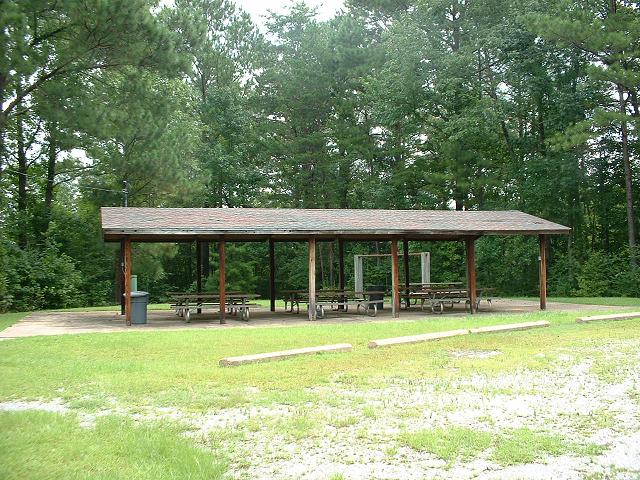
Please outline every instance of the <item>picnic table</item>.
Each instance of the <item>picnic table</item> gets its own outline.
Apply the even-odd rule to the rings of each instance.
[[[445,307],[451,309],[458,303],[465,302],[465,307],[470,308],[469,292],[467,288],[463,288],[448,286],[443,287],[431,286],[399,295],[404,300],[405,308],[409,308],[412,301],[415,306],[419,300],[422,309],[424,309],[425,305],[429,306],[434,313],[442,313]],[[496,290],[493,288],[476,288],[476,309],[479,309],[482,300],[485,300],[490,307],[492,303],[492,298],[487,295]]]
[[[327,309],[334,310],[343,309],[344,313],[348,312],[349,306],[355,306],[358,314],[362,308],[364,313],[370,316],[376,316],[377,312],[377,305],[381,300],[372,300],[366,296],[373,294],[384,294],[384,291],[374,291],[358,292],[350,290],[336,289],[324,289],[316,291],[316,310],[319,318],[324,318]],[[281,290],[285,304],[285,310],[290,313],[294,312],[299,313],[300,309],[300,304],[309,304],[309,293],[305,290]]]
[[[401,301],[401,307],[404,300],[405,307],[403,308],[408,309],[412,301],[415,306],[419,300],[419,296],[411,295],[411,294],[425,290],[450,288],[453,289],[458,289],[462,288],[463,282],[435,282],[423,283],[419,282],[417,283],[410,283],[408,288],[401,286],[400,291],[405,293],[400,295]]]
[[[195,293],[182,292],[168,292],[168,295],[171,299],[171,306],[175,311],[176,315],[184,318],[187,323],[189,323],[192,310],[196,309],[198,313],[204,308],[211,308],[220,307],[220,293],[194,292]],[[240,313],[241,320],[248,321],[250,318],[250,307],[258,305],[254,303],[250,303],[250,301],[261,297],[259,294],[255,294],[238,292],[227,292],[225,295],[225,305],[228,312],[233,315]]]

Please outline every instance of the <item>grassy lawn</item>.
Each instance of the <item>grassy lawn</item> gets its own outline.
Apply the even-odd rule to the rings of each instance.
[[[95,478],[131,480],[136,479],[159,479],[204,478],[213,480],[221,478],[226,466],[213,455],[184,438],[176,426],[151,424],[135,426],[131,420],[113,416],[98,420],[94,428],[82,428],[74,415],[62,415],[50,412],[26,411],[27,412],[0,412],[0,478],[7,480],[58,478],[76,479]]]
[[[585,446],[572,443],[567,441],[558,435],[550,433],[533,431],[527,428],[522,428],[508,431],[500,435],[487,431],[480,431],[460,427],[456,428],[427,430],[401,434],[400,441],[414,449],[429,452],[446,461],[450,464],[456,460],[471,460],[481,452],[492,448],[491,459],[502,466],[532,463],[541,459],[546,455],[557,456],[570,452],[579,453],[585,451],[598,449],[596,445],[590,444]]]
[[[640,306],[640,298],[630,297],[549,297],[547,301],[552,302],[575,304],[592,305],[617,306]],[[533,301],[537,301],[539,297],[519,297],[519,298]]]
[[[216,442],[243,444],[245,436],[267,431],[286,442],[304,442],[321,437],[323,427],[345,432],[358,429],[362,419],[374,421],[385,409],[356,402],[325,419],[313,405],[338,405],[335,390],[352,389],[362,394],[392,385],[428,382],[449,392],[460,381],[478,376],[485,379],[517,371],[551,371],[563,355],[605,344],[640,339],[640,322],[633,320],[576,325],[575,318],[595,311],[487,315],[462,317],[432,316],[416,321],[328,324],[318,323],[292,327],[205,329],[32,337],[0,342],[0,401],[60,401],[68,407],[69,414],[31,412],[0,414],[0,478],[219,478],[229,458],[240,458],[244,455],[226,447],[224,459],[214,455]],[[543,455],[557,455],[586,449],[541,432],[515,429],[491,436],[442,427],[446,430],[408,431],[386,442],[398,442],[419,452],[428,452],[449,462],[464,461],[491,447],[491,460],[501,465],[533,462]],[[293,417],[247,420],[241,430],[222,430],[204,440],[190,439],[180,433],[189,429],[180,423],[138,424],[112,413],[98,419],[95,429],[80,428],[74,415],[118,410],[128,415],[142,414],[152,409],[172,409],[198,416],[231,409],[271,408],[279,405],[297,409]],[[519,332],[454,337],[442,341],[370,350],[366,345],[372,339],[544,319],[552,323],[548,328]],[[217,366],[221,357],[341,342],[353,343],[354,352],[301,357],[279,362],[224,368]],[[593,356],[593,369],[601,378],[616,381],[622,371],[609,367],[607,356]],[[457,351],[484,352],[498,351],[500,355],[482,359],[451,355]],[[410,419],[414,414],[410,407],[400,413]],[[361,429],[357,435],[368,439],[368,433]],[[74,438],[59,444],[57,438]],[[142,460],[132,462],[142,452]]]
[[[14,313],[8,313],[0,314],[0,331],[5,329],[17,322],[26,316],[29,312],[18,312]]]
[[[611,339],[640,336],[635,320],[607,323],[595,323],[587,326],[575,324],[576,314],[571,312],[456,317],[431,316],[425,321],[382,322],[366,324],[321,324],[277,328],[135,332],[22,338],[0,343],[0,398],[61,398],[69,400],[90,396],[97,399],[114,396],[130,406],[151,404],[195,409],[224,408],[232,405],[284,397],[306,399],[305,388],[334,381],[373,385],[389,376],[447,379],[480,373],[489,374],[516,368],[545,368],[553,356],[534,354]],[[550,320],[552,327],[523,333],[492,334],[453,338],[443,341],[376,350],[367,349],[367,343],[373,339],[541,319]],[[253,364],[237,368],[219,368],[218,361],[222,357],[342,342],[354,344],[354,351],[349,354],[327,354],[295,358],[282,363]],[[480,368],[472,359],[452,358],[448,352],[457,349],[502,351],[502,356],[484,360]],[[257,388],[261,395],[246,395],[246,388]]]
[[[152,404],[193,409],[222,408],[261,399],[285,396],[305,400],[304,387],[326,384],[334,380],[373,385],[389,376],[447,378],[473,374],[479,371],[474,361],[463,359],[452,359],[448,353],[452,349],[486,349],[503,351],[503,356],[482,362],[482,374],[495,373],[518,367],[545,368],[550,358],[533,355],[551,349],[596,341],[599,336],[626,338],[631,334],[640,334],[627,328],[628,322],[583,326],[573,323],[577,314],[562,312],[468,317],[430,317],[425,321],[382,322],[367,324],[322,324],[277,328],[210,330],[190,330],[167,332],[142,332],[22,338],[0,343],[0,398],[65,398],[115,396],[128,405]],[[372,339],[540,319],[552,321],[552,327],[529,332],[452,338],[446,341],[377,350],[369,350],[366,345]],[[330,354],[292,359],[285,362],[248,365],[238,368],[219,368],[218,359],[229,356],[343,342],[354,344],[354,351],[349,354]],[[248,397],[245,390],[250,387],[260,389],[261,395]]]

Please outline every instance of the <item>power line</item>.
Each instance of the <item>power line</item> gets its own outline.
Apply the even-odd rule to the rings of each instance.
[[[19,172],[10,168],[6,168],[5,171],[7,171],[17,175],[21,175],[28,178],[36,179],[50,183],[54,183],[54,181],[46,178],[34,175],[27,174],[22,172]],[[87,186],[79,185],[75,185],[80,189],[88,189],[98,191],[112,192],[122,194],[127,192],[126,190],[122,190],[108,189],[96,187]]]

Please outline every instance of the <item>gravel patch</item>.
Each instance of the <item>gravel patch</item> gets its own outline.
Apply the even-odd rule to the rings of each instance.
[[[483,359],[490,358],[494,356],[501,355],[502,352],[495,350],[456,350],[451,352],[451,356],[458,358],[468,358]]]
[[[82,426],[90,428],[100,416],[115,414],[129,416],[137,421],[165,420],[184,424],[186,434],[198,442],[227,454],[230,462],[229,479],[294,479],[325,480],[338,473],[347,479],[421,479],[426,478],[490,480],[508,478],[546,479],[580,479],[584,478],[637,479],[640,474],[640,341],[609,342],[600,346],[546,353],[551,366],[543,370],[517,370],[496,376],[476,375],[456,381],[435,381],[428,379],[389,378],[376,388],[353,386],[338,381],[309,389],[308,393],[319,401],[302,405],[245,405],[233,408],[195,413],[173,408],[145,407],[130,411],[110,398],[108,408],[92,412],[71,408],[60,399],[49,401],[13,401],[0,403],[0,411],[43,410],[59,413],[77,412]],[[550,433],[579,448],[558,456],[544,456],[529,464],[504,466],[493,460],[491,448],[466,461],[447,462],[430,453],[412,449],[399,441],[400,433],[455,426],[499,434],[521,428]],[[457,358],[472,358],[480,360],[502,354],[494,350],[457,350],[450,354]],[[258,396],[261,392],[252,387],[246,393]],[[598,362],[606,357],[606,370]]]

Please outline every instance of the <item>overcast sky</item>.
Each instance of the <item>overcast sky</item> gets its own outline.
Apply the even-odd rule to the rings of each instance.
[[[267,15],[269,10],[276,12],[282,12],[286,10],[288,6],[295,2],[291,0],[235,0],[236,4],[251,15],[255,23],[262,26],[264,23],[264,16]],[[338,10],[343,6],[343,0],[307,0],[304,2],[308,5],[316,8],[318,12],[318,18],[323,20],[333,17]]]

